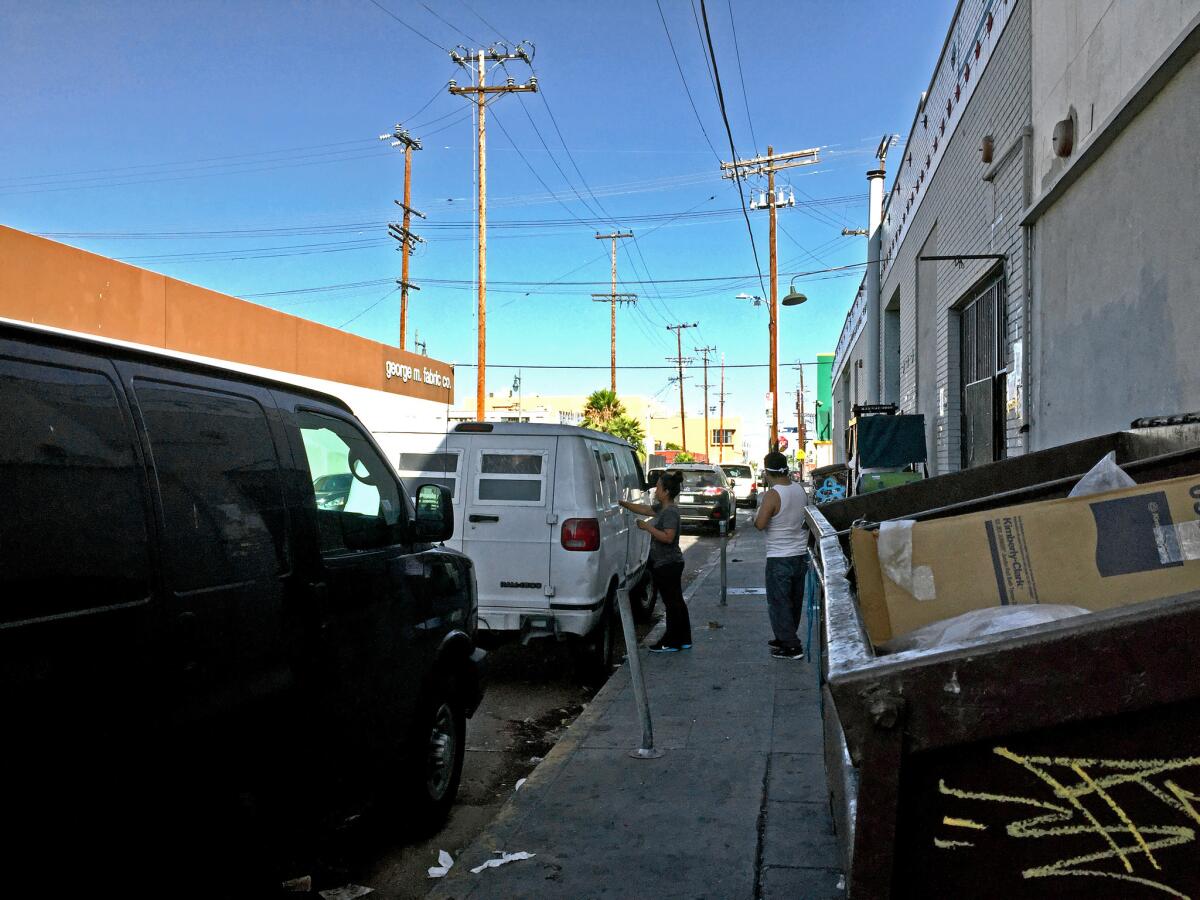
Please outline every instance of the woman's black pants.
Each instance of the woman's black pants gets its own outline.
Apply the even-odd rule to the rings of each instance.
[[[683,561],[677,563],[655,565],[652,570],[653,582],[663,602],[666,615],[666,628],[661,643],[674,646],[679,646],[692,643],[690,620],[687,606],[683,598],[681,580],[684,567]]]

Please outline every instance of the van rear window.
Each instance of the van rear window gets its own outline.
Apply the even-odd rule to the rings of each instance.
[[[521,450],[480,450],[479,455],[478,474],[474,479],[475,503],[509,503],[525,505],[542,505],[545,501],[545,478],[546,456],[544,452]]]
[[[531,475],[541,474],[543,457],[539,455],[525,454],[485,453],[482,458],[481,467],[481,472],[485,474]]]

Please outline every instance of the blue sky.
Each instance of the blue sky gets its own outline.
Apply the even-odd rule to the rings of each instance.
[[[465,98],[448,95],[447,79],[471,82],[446,54],[449,48],[528,39],[542,93],[502,95],[488,110],[489,277],[488,363],[522,366],[525,393],[583,393],[608,384],[609,309],[589,296],[608,289],[608,243],[593,238],[617,224],[638,236],[618,253],[620,289],[638,293],[639,304],[618,310],[618,364],[664,367],[676,349],[666,324],[695,321],[683,349],[714,344],[732,365],[766,362],[766,312],[734,296],[763,293],[754,274],[755,261],[733,183],[720,178],[718,163],[731,155],[698,28],[699,1],[665,0],[646,2],[490,2],[476,0],[377,0],[325,2],[1,2],[0,18],[0,222],[383,341],[397,341],[399,256],[384,230],[402,190],[402,155],[376,138],[400,121],[425,144],[414,160],[413,203],[429,217],[415,227],[428,241],[411,258],[410,326],[439,360],[475,362],[473,190],[474,128]],[[866,225],[866,173],[882,133],[907,133],[955,7],[952,0],[749,3],[744,0],[705,0],[737,155],[822,147],[822,163],[780,177],[800,205],[780,212],[780,272],[810,272],[864,261],[866,241],[839,231]],[[833,348],[862,269],[797,278],[810,302],[781,312],[780,359],[805,361]],[[761,415],[766,369],[729,369],[727,412]],[[619,372],[620,391],[672,398],[666,369]],[[768,257],[766,212],[749,213],[764,279]],[[699,366],[687,384],[689,412],[702,411]],[[489,390],[508,390],[515,371],[489,368]],[[473,392],[474,369],[459,368],[459,398]],[[596,370],[535,369],[540,365],[596,365]],[[518,61],[507,72],[525,82],[530,69]],[[781,387],[794,389],[795,371],[783,370]]]

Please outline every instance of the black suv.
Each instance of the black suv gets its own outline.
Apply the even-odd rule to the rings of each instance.
[[[422,485],[413,504],[375,443],[347,406],[333,397],[256,377],[34,328],[0,324],[0,470],[5,487],[0,529],[0,716],[5,728],[3,821],[9,872],[53,881],[76,876],[96,884],[115,878],[134,894],[178,895],[245,862],[248,871],[319,827],[390,800],[391,820],[426,832],[439,826],[455,798],[464,757],[465,721],[481,701],[483,653],[475,648],[476,589],[470,560],[436,545],[453,532],[451,500],[446,487]]]

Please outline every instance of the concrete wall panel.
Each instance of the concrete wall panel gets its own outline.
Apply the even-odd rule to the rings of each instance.
[[[1133,418],[1200,409],[1200,247],[1196,223],[1200,221],[1200,172],[1195,163],[1195,140],[1200,131],[1200,59],[1197,55],[1174,78],[1036,224],[1039,261],[1037,387],[1031,439],[1037,449],[1126,427]]]

